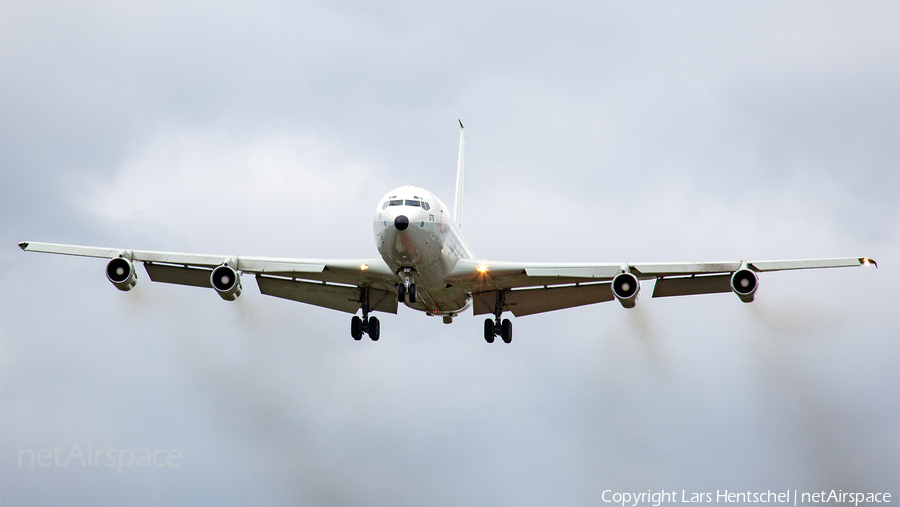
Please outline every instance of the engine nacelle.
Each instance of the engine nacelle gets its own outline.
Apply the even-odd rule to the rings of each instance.
[[[210,281],[212,286],[223,299],[229,301],[234,301],[239,297],[242,291],[239,274],[236,270],[226,265],[221,265],[212,270]]]
[[[617,275],[613,278],[611,286],[613,294],[623,307],[628,308],[633,308],[636,304],[640,289],[640,285],[636,276],[628,272],[624,272]]]
[[[733,291],[743,302],[748,303],[752,302],[759,285],[757,275],[749,269],[744,268],[734,272],[731,278],[731,287]]]
[[[136,272],[132,263],[126,259],[120,257],[112,259],[107,265],[106,272],[108,280],[118,289],[124,291],[128,291],[135,287],[137,282],[137,277]]]

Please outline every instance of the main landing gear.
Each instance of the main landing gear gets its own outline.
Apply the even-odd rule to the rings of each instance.
[[[493,343],[496,336],[500,336],[504,343],[511,343],[512,339],[512,322],[508,319],[501,319],[503,305],[504,303],[502,290],[498,296],[494,313],[495,317],[494,319],[487,318],[484,323],[484,338],[489,343]]]
[[[511,343],[512,339],[512,322],[508,319],[502,319],[498,316],[493,320],[489,318],[485,320],[484,327],[484,334],[485,340],[489,343],[493,343],[496,335],[500,337],[504,343]]]
[[[408,297],[410,303],[415,304],[417,300],[416,286],[412,278],[411,272],[411,268],[403,268],[405,282],[398,285],[397,289],[398,303],[404,303],[407,297]]]
[[[358,316],[354,315],[351,320],[351,336],[357,341],[361,340],[363,334],[368,334],[372,341],[378,341],[380,336],[380,322],[375,316],[369,317],[370,309],[368,298],[368,292],[367,288],[362,288],[361,295],[362,319]],[[375,307],[380,303],[377,301]]]
[[[358,316],[354,316],[351,320],[351,334],[354,339],[358,341],[361,340],[363,334],[368,334],[372,341],[378,341],[380,334],[380,321],[374,316],[362,319]]]
[[[503,307],[505,304],[505,291],[497,291],[497,297],[494,308],[494,319],[484,319],[484,341],[490,343],[494,343],[494,337],[499,336],[503,343],[508,343],[512,342],[512,323],[507,319],[499,320],[503,313]]]

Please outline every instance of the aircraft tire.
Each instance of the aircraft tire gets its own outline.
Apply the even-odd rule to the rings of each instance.
[[[417,303],[416,302],[417,296],[416,286],[415,283],[410,283],[407,291],[408,293],[409,302],[413,304]]]
[[[400,284],[398,285],[397,290],[398,302],[400,303],[404,303],[406,298],[406,288],[405,284]]]
[[[494,325],[493,320],[489,318],[485,320],[484,327],[484,337],[487,343],[494,343]]]
[[[360,317],[354,315],[351,321],[351,335],[355,340],[359,341],[362,337],[362,323]]]
[[[369,318],[368,325],[368,335],[372,341],[378,341],[380,337],[380,323],[378,319],[374,316]]]
[[[504,319],[501,324],[501,328],[500,333],[503,342],[507,343],[511,343],[512,339],[512,322],[508,319]]]

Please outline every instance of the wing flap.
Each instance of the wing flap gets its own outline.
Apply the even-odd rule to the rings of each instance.
[[[267,295],[309,304],[354,314],[361,308],[360,296],[362,289],[356,287],[298,281],[261,275],[257,275],[256,279],[261,293]],[[377,289],[369,288],[369,298],[372,311],[378,311],[397,314],[397,298],[391,293]]]
[[[473,295],[473,311],[475,315],[490,314],[495,310],[498,296],[503,298],[503,310],[512,312],[516,317],[609,301],[614,299],[609,282],[592,284],[534,289],[480,292]]]
[[[732,292],[730,281],[731,275],[725,275],[697,276],[666,278],[660,278],[656,281],[652,297],[664,297],[690,295],[718,293]]]
[[[488,314],[492,313],[495,307],[498,291],[494,290],[495,291],[489,291],[474,293],[473,296],[473,314],[476,315]]]
[[[180,266],[163,265],[145,262],[144,266],[151,281],[208,288],[213,288],[210,281],[212,269],[194,268],[188,268]]]

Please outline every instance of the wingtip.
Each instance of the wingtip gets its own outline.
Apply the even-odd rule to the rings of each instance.
[[[870,265],[874,265],[877,270],[877,262],[873,259],[863,257],[859,259],[861,265],[865,266]]]
[[[462,129],[464,129],[465,128],[462,122],[461,123],[461,119],[458,119],[459,124]]]
[[[29,244],[28,242],[21,242],[17,244],[24,252],[26,250]]]

